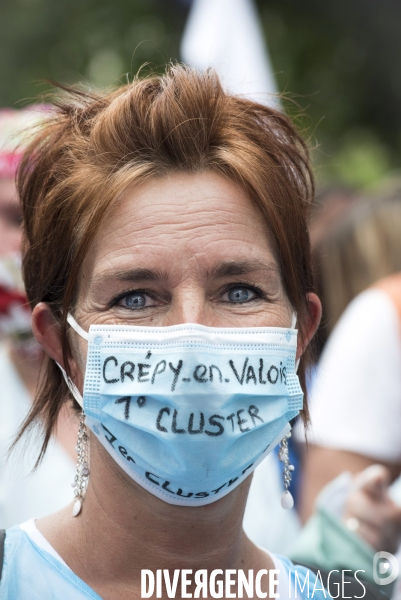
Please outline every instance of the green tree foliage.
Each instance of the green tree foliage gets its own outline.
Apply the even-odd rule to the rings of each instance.
[[[388,169],[398,169],[400,165],[401,133],[401,73],[399,66],[401,59],[401,37],[398,32],[401,21],[401,3],[397,0],[335,0],[258,0],[258,6],[280,89],[294,95],[309,117],[300,121],[314,136],[320,147],[315,156],[323,180],[338,179],[353,185],[368,185],[376,183]]]
[[[401,142],[401,76],[399,68],[401,56],[401,37],[398,32],[401,19],[401,3],[397,0],[267,0],[256,0],[280,90],[292,96],[302,108],[304,116],[298,119],[300,127],[307,130],[318,146],[315,157],[321,181],[339,180],[355,185],[372,185],[389,169],[398,168]],[[0,106],[22,106],[33,101],[48,88],[43,80],[50,78],[65,83],[84,81],[89,85],[106,86],[130,79],[144,63],[151,63],[145,69],[160,71],[169,59],[179,59],[179,46],[190,0],[1,0],[0,15]],[[287,108],[294,116],[297,111],[289,103]]]
[[[186,16],[180,5],[173,2],[152,0],[2,0],[0,11],[0,106],[10,106],[25,100],[30,101],[46,89],[42,82],[48,78],[70,83],[78,80],[102,86],[110,85],[118,80],[125,81],[125,73],[131,78],[145,62],[150,62],[154,70],[160,69],[169,59],[178,57],[179,43]]]

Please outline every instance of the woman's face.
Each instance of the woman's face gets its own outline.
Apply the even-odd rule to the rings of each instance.
[[[153,180],[123,195],[103,222],[87,257],[80,277],[76,319],[86,331],[91,324],[118,324],[156,326],[167,326],[184,323],[194,323],[216,327],[254,327],[261,326],[290,327],[292,310],[284,292],[277,262],[268,239],[261,215],[238,185],[213,171],[198,174],[176,174]],[[83,368],[86,354],[86,343],[80,344]]]

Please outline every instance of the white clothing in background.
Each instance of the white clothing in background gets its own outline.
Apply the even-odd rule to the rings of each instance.
[[[275,453],[270,453],[255,470],[245,510],[243,525],[245,532],[250,539],[258,546],[280,554],[287,554],[291,552],[297,535],[302,527],[296,509],[288,510],[283,509],[281,505],[281,496],[283,492],[283,486],[282,463],[279,462]]]
[[[225,90],[248,98],[260,103],[267,104],[279,109],[279,100],[271,95],[278,93],[259,17],[253,0],[194,0],[191,9],[181,43],[181,54],[184,62],[203,72],[211,66],[217,71]]]
[[[24,440],[20,444],[7,460],[7,450],[18,428],[30,409],[31,399],[8,355],[7,347],[3,342],[0,346],[0,528],[8,528],[32,517],[39,518],[56,511],[73,500],[73,490],[71,486],[75,473],[75,465],[65,450],[56,442],[51,442],[42,463],[32,475],[31,470],[40,451],[40,440],[34,431],[29,441],[29,450],[24,451]]]
[[[308,434],[308,442],[322,446],[350,451],[390,463],[401,463],[401,333],[399,317],[395,305],[383,289],[369,289],[355,298],[346,309],[330,337],[324,350],[312,390],[310,403],[312,424]],[[297,429],[298,440],[303,441],[302,426]]]

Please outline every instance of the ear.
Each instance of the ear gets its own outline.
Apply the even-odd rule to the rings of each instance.
[[[35,306],[32,315],[32,329],[35,337],[46,354],[60,365],[66,370],[63,356],[61,338],[61,329],[48,305],[42,302]],[[69,360],[69,367],[71,379],[75,384],[82,394],[83,382],[83,376],[79,368],[75,359]]]
[[[303,339],[298,338],[297,357],[296,355],[297,360],[301,357],[317,330],[322,316],[322,308],[320,300],[316,294],[312,293],[307,293],[308,310],[306,320],[306,325]]]
[[[46,354],[65,368],[64,365],[61,340],[61,330],[59,325],[56,321],[49,307],[46,303],[42,302],[35,306],[32,315],[32,329],[36,339]]]

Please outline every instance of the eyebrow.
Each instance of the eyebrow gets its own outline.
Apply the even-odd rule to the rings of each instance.
[[[220,263],[211,269],[206,271],[205,274],[208,279],[221,278],[239,275],[244,275],[258,271],[268,271],[278,273],[279,269],[274,262],[266,262],[256,259],[251,260],[237,261],[228,261]],[[158,269],[137,268],[119,271],[107,272],[94,277],[92,282],[96,284],[103,284],[113,280],[129,282],[133,283],[146,281],[153,282],[166,281],[169,275],[166,271],[162,271]]]
[[[168,274],[157,269],[154,270],[146,268],[135,268],[121,271],[106,272],[93,278],[93,283],[105,282],[113,280],[132,282],[149,281],[159,281],[168,279]]]
[[[231,261],[223,262],[215,266],[208,274],[209,277],[214,278],[223,278],[228,276],[243,275],[257,271],[271,271],[278,272],[278,266],[273,262],[266,262],[256,259],[251,260],[237,261]]]

